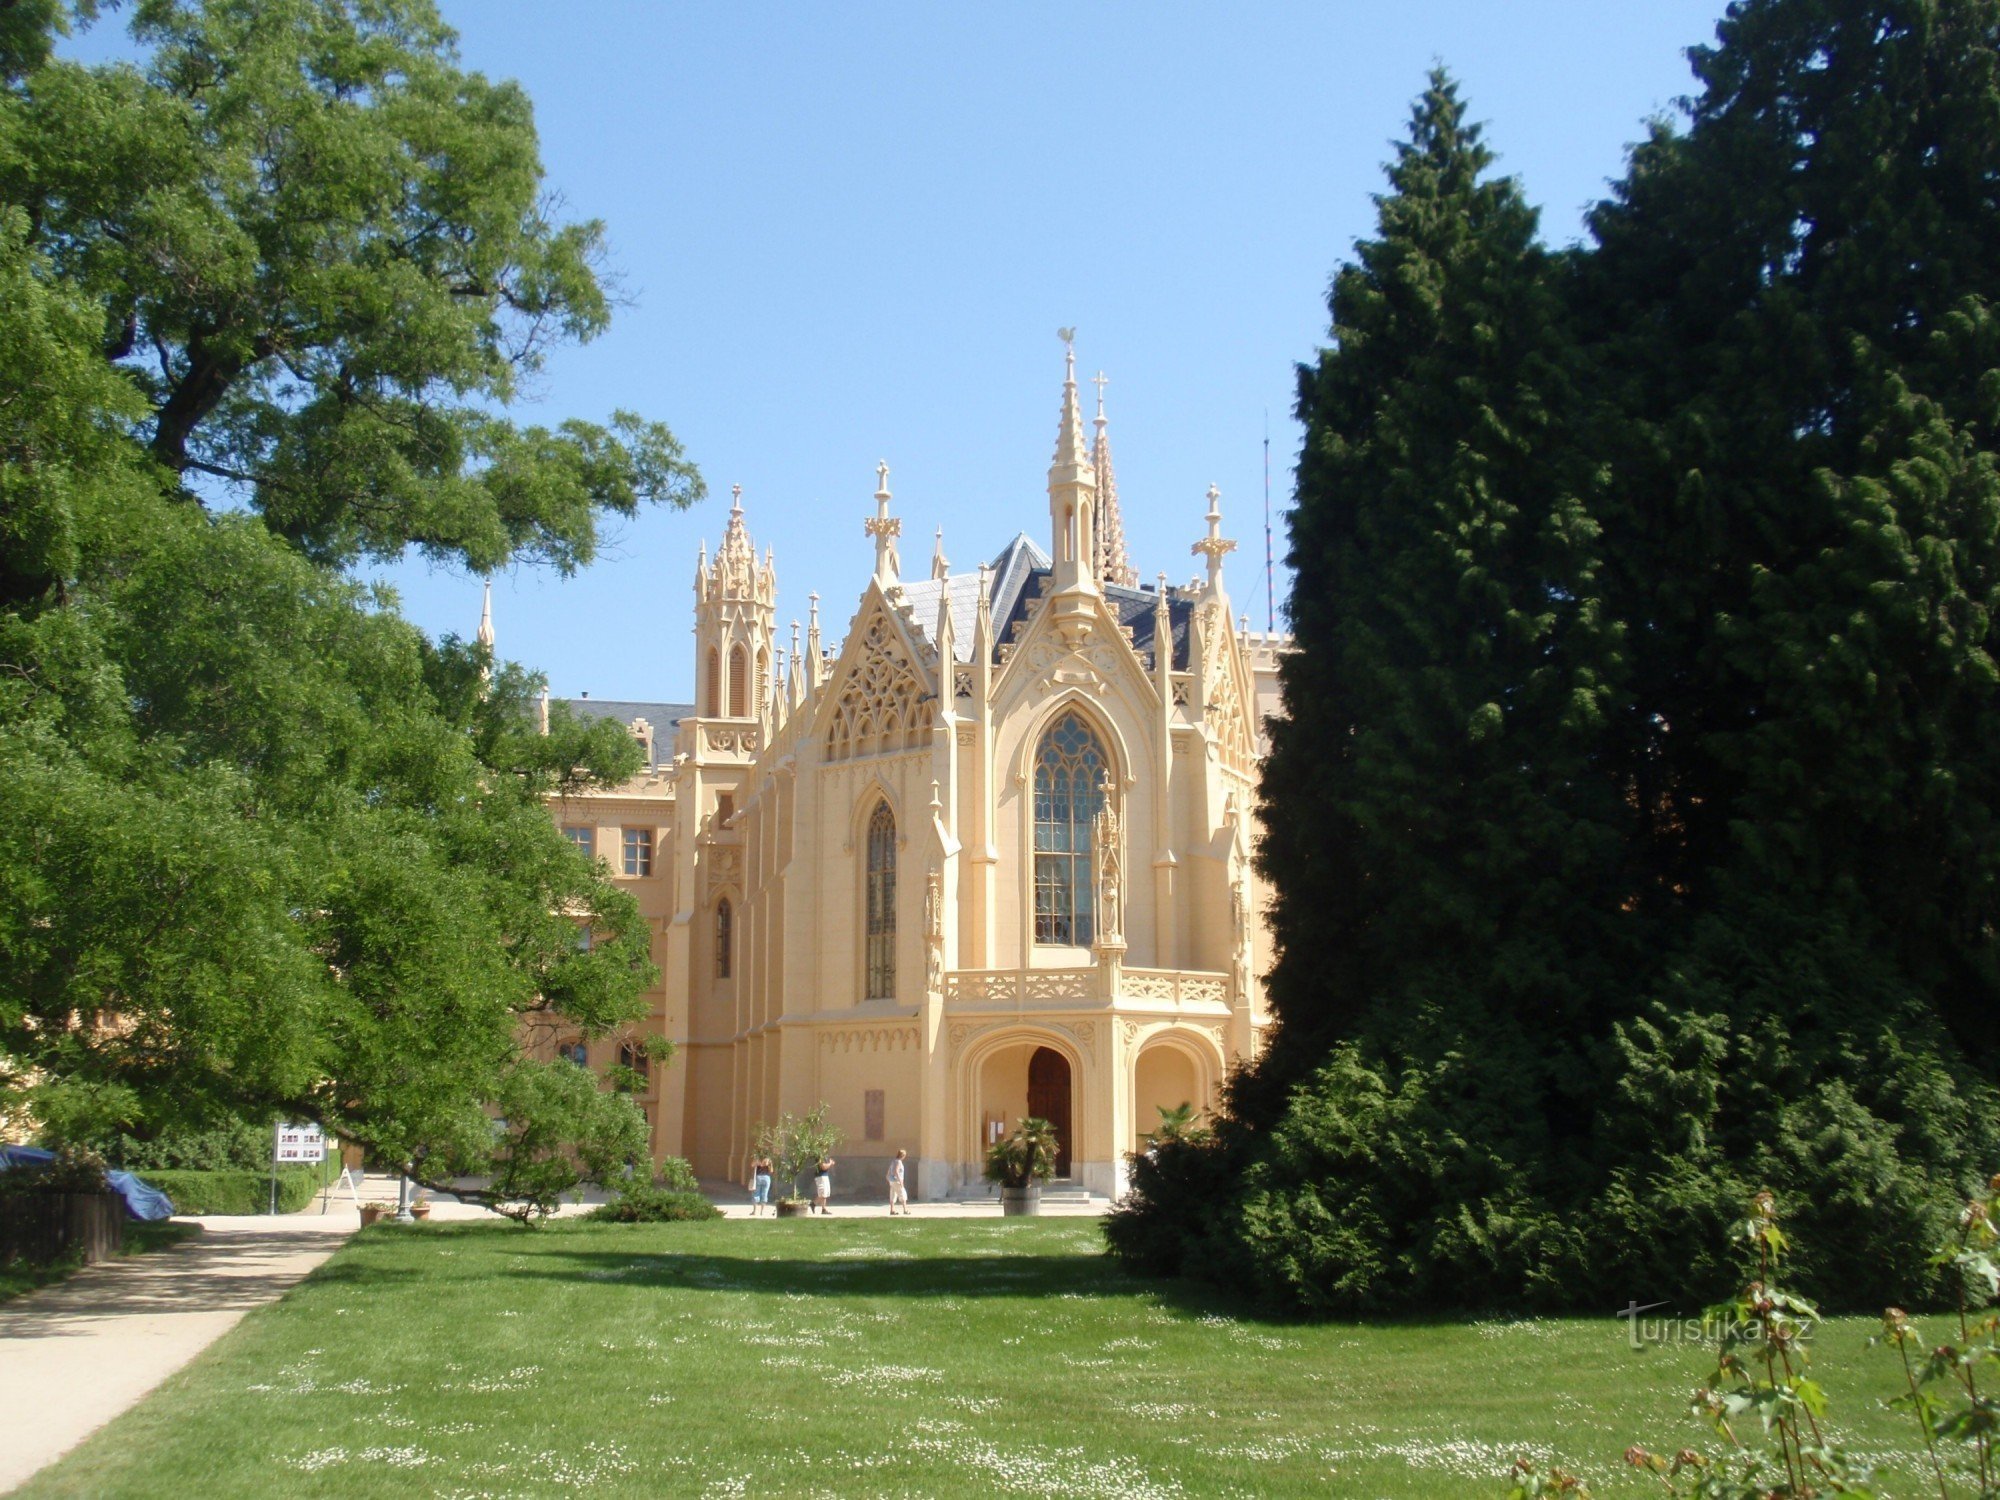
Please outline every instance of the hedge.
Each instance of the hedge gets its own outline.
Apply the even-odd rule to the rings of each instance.
[[[244,1170],[152,1170],[141,1173],[141,1179],[168,1194],[180,1215],[250,1215],[267,1213],[270,1201],[270,1173]],[[280,1213],[294,1213],[308,1206],[321,1188],[320,1170],[309,1166],[282,1167],[278,1174],[278,1204]]]

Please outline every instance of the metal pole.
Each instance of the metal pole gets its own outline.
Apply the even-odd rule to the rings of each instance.
[[[396,1222],[410,1224],[415,1222],[414,1216],[411,1212],[411,1183],[406,1171],[407,1163],[404,1170],[399,1173],[399,1186],[398,1211],[395,1216]]]

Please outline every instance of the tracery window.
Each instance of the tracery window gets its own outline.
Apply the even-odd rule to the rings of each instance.
[[[1038,748],[1034,775],[1035,941],[1045,944],[1087,946],[1094,940],[1093,822],[1102,805],[1101,785],[1107,774],[1108,760],[1100,743],[1083,719],[1072,709],[1047,729]]]
[[[715,914],[715,970],[717,978],[726,979],[731,977],[733,964],[733,910],[730,902],[726,897],[718,902]]]
[[[864,631],[859,662],[840,684],[828,736],[827,758],[838,761],[852,756],[924,748],[934,724],[935,701],[903,646],[895,629],[878,613]]]
[[[878,804],[869,824],[866,845],[866,970],[865,999],[893,998],[895,990],[895,896],[897,857],[895,820],[886,801]]]

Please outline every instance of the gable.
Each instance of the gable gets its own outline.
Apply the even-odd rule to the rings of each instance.
[[[823,721],[827,760],[837,760],[889,751],[920,749],[926,745],[935,722],[936,696],[906,637],[876,600],[865,612],[865,620],[846,652]]]
[[[1244,661],[1223,609],[1212,601],[1199,609],[1195,628],[1200,632],[1204,670],[1204,697],[1210,724],[1224,764],[1247,775],[1255,775],[1257,758],[1257,738],[1249,705],[1253,700]]]

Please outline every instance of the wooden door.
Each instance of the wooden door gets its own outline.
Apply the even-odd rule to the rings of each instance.
[[[1030,1115],[1047,1120],[1053,1125],[1058,1142],[1055,1173],[1058,1178],[1069,1178],[1071,1170],[1071,1077],[1069,1064],[1063,1055],[1047,1047],[1039,1047],[1031,1056],[1028,1071],[1028,1110]]]

